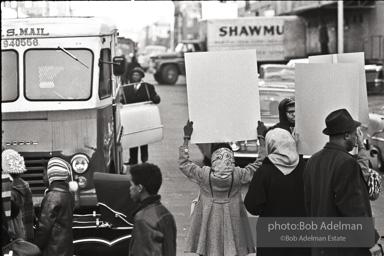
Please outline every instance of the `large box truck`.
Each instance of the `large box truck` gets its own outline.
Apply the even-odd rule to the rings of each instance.
[[[188,52],[211,51],[222,51],[248,49],[255,49],[257,53],[257,57],[258,65],[265,63],[279,63],[284,64],[293,58],[302,58],[306,57],[306,39],[305,24],[301,18],[294,16],[277,16],[275,17],[245,17],[233,19],[213,19],[200,21],[199,27],[200,31],[198,40],[186,40],[179,43],[175,48],[175,52],[160,54],[152,57],[152,65],[151,69],[154,73],[154,77],[159,83],[170,84],[174,84],[177,80],[179,75],[185,75],[184,53]]]

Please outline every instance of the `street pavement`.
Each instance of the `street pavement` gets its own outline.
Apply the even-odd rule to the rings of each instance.
[[[164,137],[162,141],[149,145],[149,162],[153,163],[159,166],[163,174],[163,184],[159,192],[161,194],[163,203],[173,214],[175,218],[177,226],[177,255],[196,255],[194,254],[187,254],[183,251],[191,220],[189,217],[190,211],[191,201],[197,197],[198,191],[198,186],[187,179],[178,169],[178,148],[183,144],[183,128],[188,119],[187,91],[184,77],[180,77],[176,85],[158,85],[153,79],[152,75],[147,73],[144,80],[154,84],[157,91],[161,98],[161,102],[159,105],[161,116],[164,127]],[[376,222],[376,228],[381,235],[384,235],[384,191],[376,201],[371,202],[373,214]],[[201,166],[203,165],[203,157],[196,145],[190,145],[190,157],[192,161]],[[373,96],[372,98],[374,102],[370,102],[370,106],[377,108],[383,105],[384,100],[382,95],[381,97]]]

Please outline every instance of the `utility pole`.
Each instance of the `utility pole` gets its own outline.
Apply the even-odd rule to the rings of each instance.
[[[343,2],[344,1],[339,1],[337,2],[338,12],[338,18],[337,35],[338,53],[343,53],[344,51],[344,26],[343,21],[344,17]]]

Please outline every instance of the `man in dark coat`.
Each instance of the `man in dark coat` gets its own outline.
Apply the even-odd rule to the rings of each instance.
[[[293,134],[295,126],[295,100],[292,98],[284,98],[279,104],[278,108],[279,116],[279,120],[280,122],[273,126],[269,128],[266,132],[273,129],[277,128],[281,128],[286,130],[290,133]],[[265,138],[265,133],[264,136]]]
[[[372,217],[371,207],[368,196],[368,190],[364,180],[360,166],[356,159],[351,156],[348,152],[354,148],[357,142],[357,128],[361,123],[354,120],[346,109],[339,109],[329,114],[326,119],[326,128],[322,132],[330,137],[329,141],[323,149],[313,155],[308,161],[305,168],[304,173],[305,205],[308,217],[363,217],[367,218]],[[380,250],[379,246],[375,243],[378,239],[378,234],[374,229],[373,224],[370,229],[375,235],[375,241],[372,241],[371,248],[364,248],[360,247],[354,248],[312,248],[312,255],[343,255],[347,256],[354,255],[371,255],[371,251],[376,251]]]
[[[134,166],[130,169],[131,179],[130,194],[134,202],[139,203],[138,208],[134,210],[132,214],[134,218],[134,228],[132,232],[129,255],[132,256],[148,256],[155,255],[176,256],[176,238],[177,234],[176,225],[173,215],[169,211],[160,201],[161,196],[157,194],[162,182],[162,175],[160,169],[155,165],[147,163]]]
[[[142,81],[142,79],[145,75],[144,71],[140,67],[136,67],[131,71],[130,80],[132,84],[123,87],[123,94],[122,104],[137,103],[147,101],[151,101],[155,104],[160,103],[160,96],[157,94],[153,85]],[[138,147],[130,148],[130,159],[128,163],[130,165],[134,165],[138,163]],[[141,161],[144,163],[148,161],[148,145],[140,145],[141,153]]]

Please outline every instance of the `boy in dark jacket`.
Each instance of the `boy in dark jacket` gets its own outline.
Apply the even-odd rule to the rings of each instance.
[[[162,182],[162,177],[160,169],[155,165],[146,163],[134,166],[130,169],[131,177],[131,182],[130,193],[133,201],[139,203],[138,207],[132,214],[134,217],[134,226],[130,246],[129,256],[148,256],[153,255],[176,256],[176,224],[173,216],[166,207],[161,204],[160,200],[161,196],[157,194]]]
[[[66,181],[70,173],[70,165],[65,160],[55,157],[54,157],[49,160],[47,170],[45,175],[49,182],[49,186],[41,205],[41,209],[37,229],[35,233],[35,239],[34,243],[42,250],[42,256],[73,256],[73,235],[72,231],[73,211],[75,204],[74,198],[69,188],[69,184]]]
[[[292,98],[285,98],[280,102],[278,107],[279,115],[279,123],[269,128],[267,132],[275,128],[281,128],[286,130],[292,134],[293,134],[295,126],[295,100]],[[265,133],[264,136],[265,138]]]

